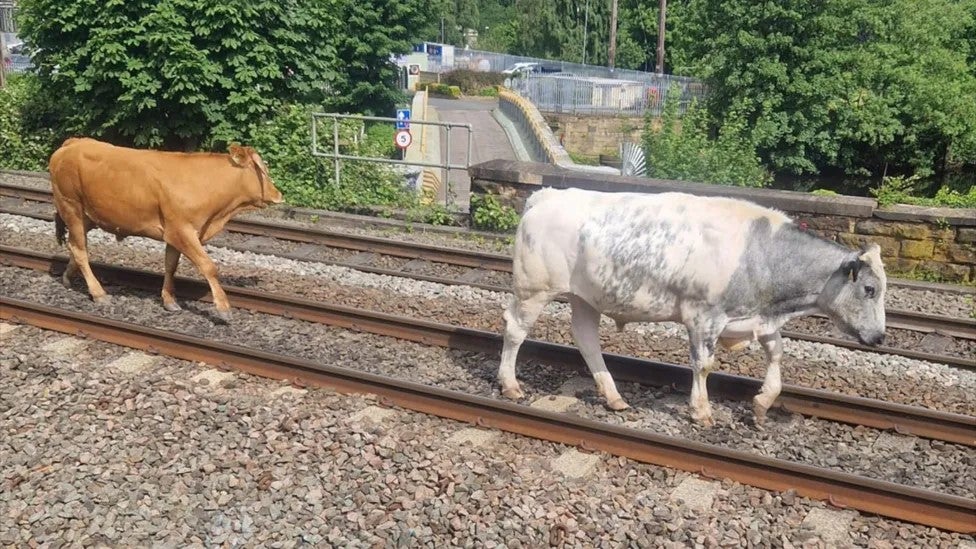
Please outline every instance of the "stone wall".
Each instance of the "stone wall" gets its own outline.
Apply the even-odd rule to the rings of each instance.
[[[949,281],[970,283],[976,280],[976,210],[897,206],[880,209],[874,199],[848,196],[817,196],[801,192],[721,186],[700,183],[572,172],[550,164],[495,160],[469,167],[473,193],[497,194],[501,202],[521,212],[526,198],[541,187],[573,187],[604,191],[655,192],[677,191],[700,195],[721,196],[745,199],[786,212],[801,226],[823,236],[853,247],[870,241],[879,245],[889,273],[925,272],[939,275]]]
[[[596,157],[601,154],[615,156],[619,154],[619,144],[625,140],[640,144],[644,122],[641,117],[606,117],[553,113],[542,113],[549,126],[567,151],[591,157]]]

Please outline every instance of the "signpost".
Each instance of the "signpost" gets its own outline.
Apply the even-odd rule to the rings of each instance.
[[[410,120],[411,113],[410,109],[397,109],[396,118],[397,118],[396,127],[397,130],[408,130],[410,126],[409,122]]]
[[[412,142],[412,136],[409,130],[404,129],[396,132],[394,139],[395,145],[402,150],[404,150],[409,147]]]

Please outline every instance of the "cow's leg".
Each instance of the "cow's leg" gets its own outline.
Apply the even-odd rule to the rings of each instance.
[[[570,301],[572,308],[572,320],[571,329],[574,340],[594,378],[597,390],[606,400],[608,407],[614,410],[623,410],[629,408],[628,404],[622,399],[606,366],[601,350],[599,338],[599,330],[600,312],[580,298],[573,296]]]
[[[554,294],[547,292],[539,292],[525,299],[513,297],[503,316],[506,321],[498,378],[501,385],[502,395],[508,398],[516,400],[525,397],[516,378],[515,367],[517,355],[521,345],[543,309],[553,298]]]
[[[71,278],[77,274],[78,268],[73,255],[69,253],[69,258],[68,263],[64,272],[62,276],[62,282],[65,288],[71,289]]]
[[[765,421],[766,413],[780,393],[781,389],[780,363],[783,355],[783,347],[781,335],[778,331],[773,334],[759,337],[767,357],[767,372],[760,393],[754,397],[754,411],[756,423],[760,425]]]
[[[229,322],[231,318],[230,306],[225,293],[220,285],[217,277],[218,273],[217,267],[209,257],[201,244],[198,236],[191,230],[179,231],[179,233],[171,236],[167,236],[166,240],[167,244],[171,244],[190,260],[209,284],[215,305],[216,311],[216,316],[225,322]]]
[[[179,250],[170,244],[166,244],[165,255],[165,268],[162,295],[163,304],[165,309],[172,312],[177,312],[182,309],[178,304],[175,299],[174,276],[177,269],[181,254]]]
[[[717,330],[689,325],[688,329],[691,363],[693,374],[690,402],[692,410],[691,417],[705,427],[714,425],[711,408],[707,392],[707,377],[714,368],[715,362],[715,348],[718,337]]]
[[[71,270],[71,263],[73,262],[76,270],[80,271],[84,278],[90,294],[96,304],[106,304],[110,302],[110,298],[94,275],[89,263],[87,251],[87,232],[90,228],[80,215],[71,215],[70,219],[65,219],[68,230],[68,246],[71,256],[63,281],[70,285],[68,274]]]

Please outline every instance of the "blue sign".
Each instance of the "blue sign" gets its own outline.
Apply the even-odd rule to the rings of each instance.
[[[396,129],[409,129],[410,124],[409,123],[411,113],[410,109],[397,109],[396,117],[397,119],[396,125]]]

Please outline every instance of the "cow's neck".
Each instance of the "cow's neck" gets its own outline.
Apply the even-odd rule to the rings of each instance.
[[[773,243],[778,252],[771,254],[772,263],[769,267],[772,274],[768,300],[765,305],[765,316],[780,317],[784,322],[790,319],[820,312],[818,299],[828,281],[846,259],[850,258],[852,251],[840,245],[802,231],[790,225],[774,236]]]

